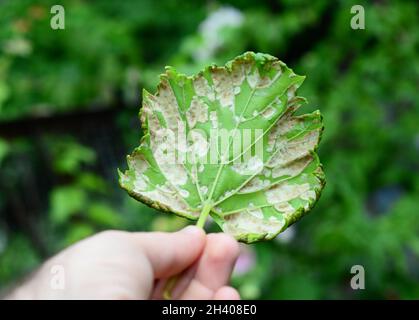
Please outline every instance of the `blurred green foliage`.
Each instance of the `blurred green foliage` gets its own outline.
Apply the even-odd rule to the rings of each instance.
[[[288,232],[272,242],[252,245],[244,270],[235,273],[233,281],[245,298],[333,298],[419,298],[419,174],[419,22],[419,7],[416,1],[310,1],[306,0],[226,1],[138,1],[60,1],[66,11],[66,29],[54,31],[49,27],[50,9],[55,1],[2,1],[0,8],[0,120],[4,122],[97,110],[122,105],[114,119],[120,131],[124,150],[130,150],[139,143],[139,125],[136,120],[142,86],[153,91],[165,64],[169,64],[186,73],[193,73],[212,61],[221,64],[247,50],[266,52],[278,57],[307,78],[299,93],[310,100],[305,112],[319,108],[324,116],[325,130],[319,152],[327,177],[327,185],[319,202],[312,212]],[[97,166],[107,155],[68,133],[57,134],[40,134],[41,153],[29,135],[0,140],[0,287],[9,285],[40,263],[42,259],[67,245],[103,229],[116,228],[131,230],[176,230],[185,225],[186,221],[158,213],[127,197],[117,186],[116,166],[124,164],[122,155],[110,169],[116,174],[110,179]],[[11,194],[16,196],[14,203],[19,204],[21,183],[30,183],[33,169],[42,175],[47,161],[54,185],[40,200],[40,212],[27,212],[28,228],[10,213]],[[350,287],[351,267],[357,264],[364,265],[366,274],[366,290],[353,291]],[[356,4],[365,6],[366,30],[352,30],[350,8]],[[30,159],[30,165],[21,165],[21,158]],[[38,229],[38,239],[29,231]]]

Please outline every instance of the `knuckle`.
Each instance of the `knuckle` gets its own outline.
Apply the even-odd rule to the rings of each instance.
[[[104,239],[110,239],[122,236],[124,233],[123,231],[113,230],[104,230],[106,231],[102,231],[97,234],[96,237]]]

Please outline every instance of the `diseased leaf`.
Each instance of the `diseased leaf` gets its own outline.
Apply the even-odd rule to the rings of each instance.
[[[323,129],[322,118],[319,111],[299,116],[293,114],[307,100],[296,95],[296,91],[306,77],[297,75],[282,62],[268,54],[248,52],[220,67],[213,65],[190,77],[178,73],[169,66],[161,77],[156,94],[143,93],[143,105],[140,114],[144,134],[140,144],[127,159],[129,168],[124,173],[120,172],[120,185],[133,197],[157,209],[175,213],[180,216],[195,220],[202,225],[209,213],[223,230],[244,243],[273,238],[311,209],[318,198],[325,182],[319,158],[315,152]]]

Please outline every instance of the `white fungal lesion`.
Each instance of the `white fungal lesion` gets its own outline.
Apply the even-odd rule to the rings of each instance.
[[[171,187],[169,183],[162,185],[158,185],[154,190],[143,192],[141,192],[141,195],[150,201],[157,202],[155,203],[161,204],[169,208],[173,211],[178,212],[184,213],[190,215],[197,215],[200,213],[195,213],[191,211],[188,205],[182,199],[178,192],[177,192]]]
[[[193,83],[194,89],[197,95],[199,96],[208,98],[211,102],[215,100],[215,95],[214,88],[210,86],[207,80],[203,75],[200,75],[195,78],[194,79]]]
[[[262,172],[262,175],[269,178],[270,177],[272,176],[272,170],[268,168],[265,167]]]
[[[238,193],[251,193],[262,190],[266,189],[275,183],[277,178],[282,177],[289,179],[290,177],[294,177],[300,174],[313,160],[312,156],[308,154],[308,156],[298,159],[291,163],[284,166],[280,166],[270,169],[265,167],[262,172],[254,177],[246,184],[242,187]]]
[[[170,85],[166,79],[161,82],[158,93],[159,94],[155,97],[157,105],[158,104],[165,107],[163,108],[159,108],[165,120],[167,127],[168,128],[174,131],[178,128],[178,123],[182,121],[182,119],[179,113],[179,106],[175,95]]]
[[[284,166],[278,166],[272,169],[272,176],[273,178],[277,178],[283,176],[292,176],[290,177],[296,176],[302,172],[313,160],[313,158],[310,154],[306,156],[298,159],[291,162]]]
[[[135,178],[133,185],[134,187],[133,191],[137,193],[140,193],[145,190],[149,187],[149,178],[145,175],[137,175],[136,173]]]
[[[242,161],[237,163],[232,164],[232,170],[241,175],[252,175],[256,174],[262,170],[264,165],[262,160],[257,156],[253,156],[246,161]]]
[[[153,131],[153,134],[150,134],[151,144],[151,150],[154,158],[161,172],[165,177],[168,180],[176,186],[180,186],[185,184],[188,180],[188,176],[183,164],[178,161],[177,149],[177,145],[175,136],[172,130],[164,128],[159,130]]]
[[[201,195],[206,195],[208,192],[208,187],[203,185],[201,186],[200,187],[200,191]]]
[[[201,163],[200,165],[199,163],[198,172],[201,173],[205,170],[205,168],[204,164]]]
[[[156,114],[154,114],[151,110],[145,109],[147,110],[143,110],[144,114],[147,118],[148,124],[148,131],[150,135],[151,143],[152,143],[156,136],[158,131],[162,128],[164,127],[160,122]]]
[[[285,201],[286,202],[281,202],[277,204],[274,205],[274,208],[279,212],[285,215],[286,216],[293,214],[296,210],[290,203]]]
[[[188,190],[183,189],[179,189],[179,192],[180,196],[184,198],[188,198],[190,194]]]
[[[192,165],[190,168],[190,172],[191,178],[193,183],[196,184],[198,181],[198,169],[196,165]]]
[[[142,111],[148,113],[148,114],[158,111],[156,112],[161,112],[162,110],[161,106],[160,105],[156,100],[156,97],[148,93],[147,94],[146,96],[143,96],[143,104]]]
[[[273,146],[278,141],[280,137],[284,137],[283,136],[294,128],[296,123],[296,120],[292,118],[290,114],[286,114],[280,118],[278,122],[274,125],[269,133],[268,138],[268,143]]]
[[[234,86],[239,87],[240,87],[245,79],[245,69],[243,65],[242,64],[234,63],[232,67],[231,76],[232,82]]]
[[[287,91],[287,95],[288,99],[290,99],[294,97],[295,97],[296,91],[298,89],[298,85],[292,85]]]
[[[161,128],[161,129],[153,131],[150,134],[151,150],[155,159],[157,163],[166,164],[171,164],[176,163],[176,141],[175,136],[171,130],[165,128]]]
[[[200,99],[196,96],[194,96],[191,102],[191,103],[190,107],[186,113],[186,117],[190,128],[194,128],[197,122],[202,123],[204,123],[208,121],[208,106]]]
[[[273,83],[279,79],[282,74],[282,68],[280,63],[278,62],[275,62],[271,63],[270,68],[275,70],[275,75],[271,78],[267,73],[266,75],[262,75],[257,67],[250,69],[248,73],[247,74],[247,81],[250,87],[254,89],[258,89],[270,87]]]
[[[259,219],[263,219],[264,217],[262,210],[263,209],[257,208],[255,209],[248,209],[247,212],[253,216]]]
[[[127,162],[128,160],[128,165],[131,170],[134,170],[135,174],[141,174],[143,173],[150,167],[148,163],[144,157],[141,153],[136,153],[133,155],[128,157]]]
[[[223,231],[228,233],[236,237],[240,237],[244,234],[252,234],[267,235],[269,238],[281,231],[285,224],[284,220],[274,216],[270,216],[269,218],[265,218],[263,214],[261,215],[257,213],[255,215],[255,210],[245,210],[235,214],[229,215],[225,217],[225,221],[223,225]]]
[[[299,197],[302,199],[308,201],[312,200],[316,198],[316,192],[313,190],[308,190]]]
[[[262,177],[257,176],[253,178],[243,187],[242,187],[238,193],[241,194],[248,193],[252,193],[257,191],[262,190],[268,187],[271,183],[272,182],[268,179],[262,179]]]
[[[228,190],[224,192],[220,198],[222,199],[226,199],[230,197],[234,194],[234,191],[232,190]]]
[[[223,68],[218,68],[213,70],[212,77],[216,94],[216,98],[219,100],[221,107],[229,107],[232,109],[234,105],[234,101],[235,97],[233,85],[229,74],[227,70]]]
[[[211,128],[216,129],[218,128],[218,118],[217,113],[216,111],[212,111],[211,110],[210,115]]]
[[[134,174],[134,179],[132,180],[129,176],[125,174],[121,175],[121,182],[124,186],[131,181],[132,181],[133,185],[133,192],[139,193],[145,190],[149,187],[149,178],[144,174],[150,167],[149,163],[145,159],[143,155],[139,153],[137,153],[128,157],[128,165],[130,169]]]
[[[273,150],[272,155],[267,164],[267,166],[272,168],[285,165],[290,163],[295,160],[303,157],[308,155],[315,148],[318,143],[319,137],[319,130],[314,130],[302,136],[297,139],[290,140],[285,137],[279,137]]]
[[[199,159],[206,156],[209,150],[209,143],[201,130],[193,130],[188,133],[189,142],[189,147],[188,152],[190,156],[190,161],[191,159],[192,163],[196,163]]]
[[[249,86],[253,89],[255,89],[258,85],[260,81],[260,77],[259,72],[257,68],[254,68],[253,72],[250,72],[248,73],[246,78]]]
[[[253,111],[252,116],[248,118],[243,120],[244,121],[250,121],[255,119],[261,116],[266,119],[269,120],[273,118],[281,111],[281,106],[282,102],[279,96],[278,96],[271,102],[265,107],[261,110],[257,109]],[[269,140],[269,144],[273,144],[273,142]]]
[[[167,180],[171,182],[174,186],[181,186],[185,185],[188,181],[188,176],[186,171],[184,167],[180,164],[169,164],[163,163],[158,165],[161,171]]]
[[[291,184],[285,181],[280,183],[265,191],[265,196],[268,204],[273,205],[283,202],[289,201],[298,197],[299,197],[311,189],[310,183],[295,184]]]
[[[266,108],[262,113],[262,116],[267,119],[271,119],[276,113],[277,110],[276,109],[272,107],[270,107]]]

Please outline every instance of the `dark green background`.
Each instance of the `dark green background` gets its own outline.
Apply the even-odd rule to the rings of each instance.
[[[131,199],[118,187],[116,167],[125,168],[125,155],[139,143],[140,128],[137,116],[143,86],[152,92],[165,65],[174,65],[178,70],[191,74],[211,62],[222,64],[247,50],[271,53],[308,78],[298,92],[310,100],[303,112],[320,109],[324,116],[325,130],[319,152],[327,178],[327,185],[315,209],[286,234],[271,242],[248,246],[232,281],[244,298],[299,298],[306,299],[329,298],[419,298],[419,95],[419,9],[417,1],[312,1],[308,0],[222,1],[107,1],[47,1],[7,0],[0,3],[0,288],[5,289],[33,269],[44,259],[67,245],[103,229],[114,228],[133,230],[177,230],[188,222],[156,212]],[[51,30],[50,25],[50,9],[53,4],[62,4],[65,9],[65,30]],[[350,286],[350,267],[358,264],[365,267],[365,290],[353,291]],[[352,30],[350,9],[356,3],[365,7],[366,30]]]

